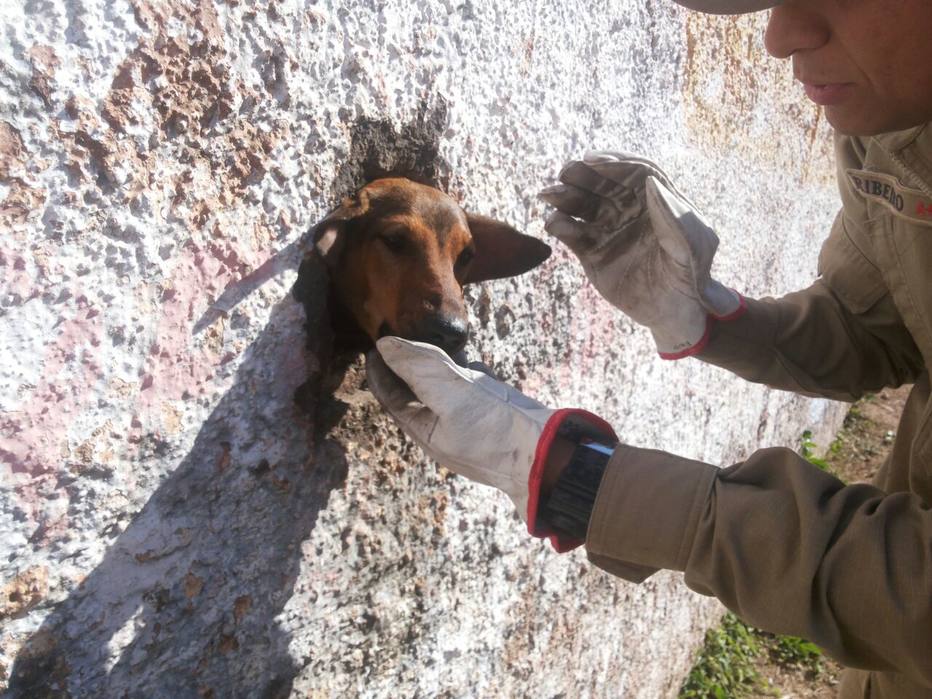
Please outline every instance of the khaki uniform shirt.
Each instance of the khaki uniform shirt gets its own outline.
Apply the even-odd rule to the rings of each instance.
[[[849,400],[885,387],[913,383],[891,454],[872,484],[844,485],[786,448],[764,449],[725,470],[661,452],[621,446],[613,456],[600,487],[589,524],[587,554],[597,566],[629,580],[639,581],[661,568],[684,571],[686,585],[701,593],[715,596],[749,623],[770,631],[806,637],[850,668],[842,680],[841,697],[932,698],[932,410],[929,369],[932,364],[932,124],[874,138],[836,137],[838,179],[843,205],[819,258],[820,277],[810,288],[779,299],[748,300],[748,311],[736,320],[717,324],[701,358],[749,380],[809,395]]]

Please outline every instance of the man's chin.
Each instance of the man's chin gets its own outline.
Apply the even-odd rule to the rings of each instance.
[[[861,137],[866,137],[906,130],[932,121],[932,113],[921,117],[885,114],[881,110],[863,109],[858,109],[848,105],[842,106],[827,106],[823,108],[827,120],[837,133],[848,136]]]

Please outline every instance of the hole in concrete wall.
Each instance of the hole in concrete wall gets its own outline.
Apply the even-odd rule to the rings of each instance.
[[[337,297],[330,282],[327,266],[316,252],[311,251],[302,262],[291,294],[305,309],[308,365],[319,367],[295,393],[296,403],[313,419],[318,432],[329,429],[341,419],[344,410],[333,395],[341,384],[362,385],[359,356],[372,347],[371,341]],[[397,128],[388,120],[367,118],[359,120],[352,126],[350,152],[334,178],[331,189],[342,199],[352,196],[367,183],[383,177],[402,177],[446,191],[450,181],[450,166],[439,156],[440,140],[448,124],[448,106],[443,98],[438,97],[434,103],[424,105],[413,121]]]
[[[375,179],[393,176],[402,177],[446,191],[450,181],[450,167],[439,155],[441,137],[448,125],[448,106],[444,99],[438,97],[436,103],[429,105],[425,104],[413,122],[403,125],[399,131],[388,120],[366,119],[359,120],[352,128],[350,153],[333,182],[333,189],[343,197],[355,192],[366,183]]]

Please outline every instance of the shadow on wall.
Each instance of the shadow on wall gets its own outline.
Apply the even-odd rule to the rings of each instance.
[[[313,443],[311,423],[291,404],[290,396],[279,397],[271,416],[268,405],[255,400],[254,382],[270,370],[260,364],[272,354],[270,347],[281,335],[268,329],[294,318],[287,299],[274,308],[269,325],[247,351],[235,380],[199,432],[189,453],[111,546],[101,563],[64,602],[60,603],[19,654],[11,673],[10,692],[16,697],[105,696],[144,696],[148,697],[233,696],[248,688],[250,696],[272,697],[287,696],[296,668],[287,654],[287,643],[274,621],[290,597],[298,573],[302,542],[307,539],[330,493],[345,477],[346,457],[341,445],[326,439]],[[267,423],[270,419],[288,421],[294,428],[285,458],[278,462],[238,463],[234,453],[250,449],[230,429],[237,422]]]
[[[347,455],[337,433],[327,433],[342,417],[341,403],[326,393],[339,382],[323,378],[331,339],[326,313],[327,281],[319,265],[305,259],[294,296],[277,303],[265,328],[245,353],[232,385],[203,424],[190,451],[111,545],[101,562],[65,600],[58,604],[22,648],[11,670],[8,696],[20,698],[65,697],[286,697],[300,668],[288,654],[288,638],[275,621],[292,594],[302,561],[302,543],[308,539],[332,490],[346,479]],[[399,135],[385,122],[359,123],[353,141],[353,154],[333,184],[338,195],[356,190],[365,180],[395,171],[438,185],[445,179],[436,169],[438,144],[447,117],[443,103]],[[268,387],[281,367],[268,364],[281,340],[295,340],[296,299],[306,311],[308,366],[325,368],[311,375],[300,408],[290,395],[270,395]],[[262,268],[231,285],[217,301],[233,306],[272,275]],[[276,443],[279,460],[249,462],[264,440],[284,436],[285,444]],[[275,255],[276,265],[288,265],[297,255],[298,243]],[[205,316],[194,327],[195,333],[210,323]]]

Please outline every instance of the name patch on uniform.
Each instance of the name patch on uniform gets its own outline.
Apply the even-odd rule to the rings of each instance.
[[[923,192],[903,185],[895,177],[882,173],[861,170],[849,169],[845,171],[849,181],[856,191],[864,197],[881,204],[898,216],[915,221],[932,225],[932,199]]]

